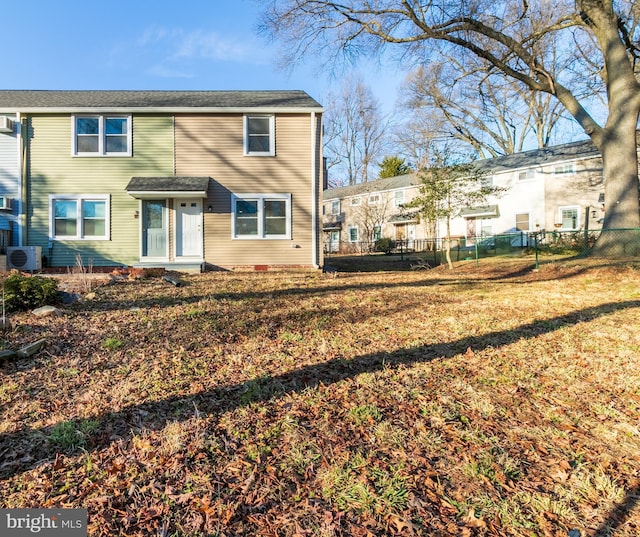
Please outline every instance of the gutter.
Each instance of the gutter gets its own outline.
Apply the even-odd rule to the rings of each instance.
[[[196,113],[234,113],[249,114],[253,113],[274,114],[287,114],[314,113],[325,111],[322,107],[212,107],[173,107],[151,106],[147,107],[135,106],[98,106],[94,107],[86,106],[84,107],[37,107],[18,109],[25,113],[61,113],[65,114],[90,113],[94,114],[105,113],[163,113],[170,114],[187,113],[191,114]],[[3,107],[2,111],[15,113],[19,110],[11,107]]]

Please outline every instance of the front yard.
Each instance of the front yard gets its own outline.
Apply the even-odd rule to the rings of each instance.
[[[454,272],[442,267],[427,271],[340,273],[335,277],[306,273],[213,273],[183,277],[184,286],[176,287],[157,277],[97,288],[95,297],[62,308],[62,316],[37,317],[25,312],[11,316],[12,330],[2,335],[2,348],[17,348],[43,338],[48,342],[37,356],[0,363],[0,507],[87,507],[90,535],[348,536],[429,535],[564,536],[611,535],[632,537],[640,533],[640,264],[613,265],[583,261],[556,263],[532,272],[530,262],[458,263]]]

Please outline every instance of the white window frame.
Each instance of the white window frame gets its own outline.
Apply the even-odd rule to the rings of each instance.
[[[554,169],[554,176],[571,175],[576,173],[575,161],[574,162],[566,163],[554,166],[553,171]]]
[[[526,181],[533,180],[536,178],[536,170],[534,169],[526,169],[528,170],[523,170],[519,172],[517,172],[517,176],[516,177],[518,182],[522,182]]]
[[[232,194],[231,203],[231,214],[232,240],[278,240],[291,239],[292,215],[292,197],[290,193],[273,193],[269,194],[261,193],[241,193],[237,194]],[[257,201],[258,212],[257,215],[257,235],[239,235],[236,231],[236,204],[238,200]],[[266,218],[264,211],[265,202],[270,201],[284,201],[286,202],[286,230],[285,234],[273,235],[267,235],[265,229],[265,222]]]
[[[132,116],[127,114],[79,114],[71,116],[71,134],[72,138],[71,145],[71,155],[75,157],[128,157],[132,156]],[[106,142],[105,119],[125,119],[127,122],[127,150],[123,152],[106,152]],[[78,135],[77,132],[77,120],[83,118],[98,118],[98,152],[79,152],[77,146]]]
[[[405,191],[403,190],[399,190],[394,193],[394,204],[397,208],[405,203]]]
[[[382,198],[380,193],[373,193],[375,194],[370,194],[368,198],[368,204],[371,205],[377,205],[381,203]]]
[[[360,197],[355,197],[350,199],[350,206],[361,206],[362,200]]]
[[[492,188],[494,184],[494,176],[492,175],[485,175],[487,176],[483,176],[480,178],[480,182],[481,188]]]
[[[72,240],[97,241],[110,240],[110,231],[111,227],[110,216],[110,195],[106,194],[76,194],[72,195],[66,194],[49,194],[49,236],[50,240]],[[83,223],[82,204],[86,201],[99,201],[105,203],[105,234],[97,236],[89,235],[84,235]],[[54,201],[75,201],[77,206],[76,217],[76,235],[55,235],[55,216]]]
[[[335,200],[330,202],[330,214],[332,215],[336,215],[340,214],[340,200]]]
[[[353,225],[348,227],[348,241],[351,243],[355,243],[359,242],[359,229],[357,225]],[[356,236],[355,241],[352,237],[352,231],[355,231]]]
[[[558,207],[558,222],[562,224],[559,230],[562,231],[575,231],[579,230],[581,225],[580,218],[581,209],[579,205],[573,205],[571,206],[564,206]],[[563,211],[568,210],[576,210],[576,227],[564,227],[564,223],[562,215]]]
[[[244,156],[275,156],[275,116],[271,114],[246,114],[243,116],[244,134]],[[265,151],[250,151],[250,146],[249,123],[252,118],[258,118],[262,119],[267,118],[269,119],[269,150]]]

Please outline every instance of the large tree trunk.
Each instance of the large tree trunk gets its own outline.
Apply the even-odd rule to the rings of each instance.
[[[617,30],[603,25],[595,31],[601,42],[610,44],[609,50],[606,56],[606,76],[609,112],[606,125],[591,134],[593,141],[600,151],[603,159],[603,173],[605,193],[605,214],[602,233],[594,248],[593,254],[612,256],[637,255],[640,253],[640,235],[637,230],[640,226],[640,215],[637,141],[636,132],[640,110],[640,94],[635,76],[627,58],[627,51],[622,47],[617,34]]]
[[[635,256],[640,254],[640,185],[638,177],[638,162],[636,134],[637,113],[629,112],[630,119],[623,119],[618,123],[604,129],[603,138],[600,146],[603,162],[605,208],[603,230],[592,251],[593,255],[613,257]]]

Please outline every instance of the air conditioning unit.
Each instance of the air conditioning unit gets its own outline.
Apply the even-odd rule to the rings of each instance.
[[[0,210],[10,210],[11,208],[11,199],[6,197],[7,196],[0,196]]]
[[[7,269],[17,269],[23,271],[36,271],[42,269],[42,250],[40,246],[26,246],[22,247],[7,247]]]
[[[13,120],[7,116],[0,116],[0,132],[5,133],[12,133],[13,131]]]

